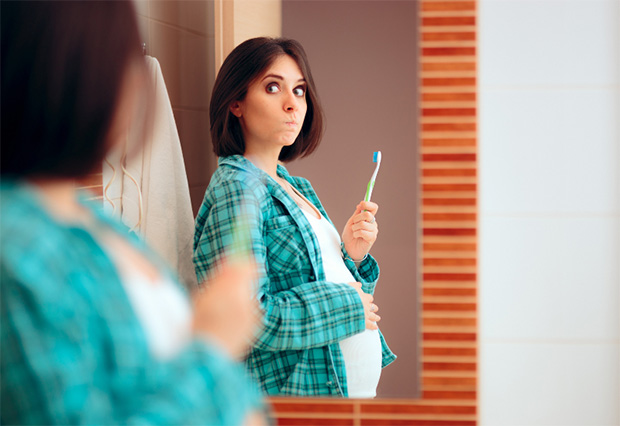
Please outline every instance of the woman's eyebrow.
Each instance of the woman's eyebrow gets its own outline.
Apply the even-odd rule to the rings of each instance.
[[[270,74],[266,75],[261,81],[265,81],[264,80],[269,78],[273,78],[284,81],[284,77],[280,75],[274,74]],[[305,82],[305,78],[301,78],[297,81],[300,82]]]

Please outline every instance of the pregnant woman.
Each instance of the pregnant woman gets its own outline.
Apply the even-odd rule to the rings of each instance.
[[[374,398],[382,369],[394,360],[395,356],[387,346],[376,324],[380,319],[372,296],[379,274],[377,262],[368,253],[377,237],[378,229],[375,217],[378,206],[371,202],[360,202],[345,226],[341,239],[308,180],[290,175],[281,163],[308,155],[318,147],[323,131],[322,112],[305,52],[298,42],[288,39],[255,38],[242,43],[226,58],[215,83],[210,106],[211,136],[219,164],[207,190],[196,221],[194,256],[199,282],[203,282],[224,257],[239,248],[239,240],[245,241],[258,266],[259,276],[255,291],[263,314],[262,324],[246,361],[249,370],[269,395],[332,395],[365,398]]]

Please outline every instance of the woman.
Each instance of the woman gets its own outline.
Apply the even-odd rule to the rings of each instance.
[[[237,221],[249,229],[249,246],[258,263],[259,275],[256,292],[265,317],[246,362],[249,369],[268,395],[334,395],[354,397],[374,397],[382,368],[395,359],[378,330],[376,322],[380,320],[372,296],[379,273],[377,263],[368,252],[376,239],[378,230],[375,218],[378,206],[370,202],[361,202],[345,226],[341,241],[309,182],[302,178],[290,176],[279,161],[290,161],[309,154],[318,146],[322,135],[322,113],[306,56],[299,42],[286,39],[255,38],[242,43],[226,59],[216,80],[210,106],[211,132],[215,152],[220,158],[218,167],[207,190],[197,218],[194,248],[194,258],[200,283],[216,266],[219,258],[234,237]]]
[[[137,238],[129,239],[127,230],[103,217],[95,205],[76,193],[74,181],[100,168],[105,155],[127,132],[145,75],[136,20],[131,1],[107,2],[2,2],[2,82],[2,130],[0,230],[1,240],[0,264],[1,406],[0,424],[264,424],[258,392],[231,358],[243,352],[254,325],[250,288],[252,269],[247,266],[227,267],[194,302],[194,311],[177,280]]]

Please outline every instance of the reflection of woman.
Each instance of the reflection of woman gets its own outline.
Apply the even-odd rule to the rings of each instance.
[[[375,397],[381,369],[395,358],[375,325],[379,319],[372,298],[379,271],[376,261],[368,253],[377,236],[376,204],[361,202],[345,226],[342,243],[309,182],[303,178],[291,177],[279,161],[288,161],[311,153],[318,146],[322,132],[322,113],[307,59],[302,47],[295,40],[259,38],[243,42],[226,59],[216,80],[210,106],[212,138],[219,165],[206,192],[197,220],[194,258],[200,281],[204,278],[233,238],[235,223],[241,220],[250,228],[250,245],[259,265],[258,297],[265,315],[262,329],[247,360],[247,366],[268,394],[313,395],[338,395],[356,397]]]
[[[253,326],[253,309],[249,288],[251,270],[227,268],[212,284],[212,290],[197,298],[194,313],[180,285],[139,240],[128,238],[127,230],[104,218],[91,203],[76,194],[74,179],[83,177],[102,164],[103,156],[125,134],[134,109],[137,92],[145,78],[135,15],[130,1],[107,2],[2,2],[2,154],[0,194],[0,250],[1,423],[6,424],[219,424],[262,423],[259,398],[240,367],[230,360],[230,355],[244,350]]]

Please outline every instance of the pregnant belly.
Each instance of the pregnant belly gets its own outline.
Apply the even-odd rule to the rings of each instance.
[[[382,351],[380,338],[378,330],[367,330],[339,342],[344,359],[346,369],[348,390],[349,397],[354,398],[372,398],[376,396],[376,390],[381,373]]]

